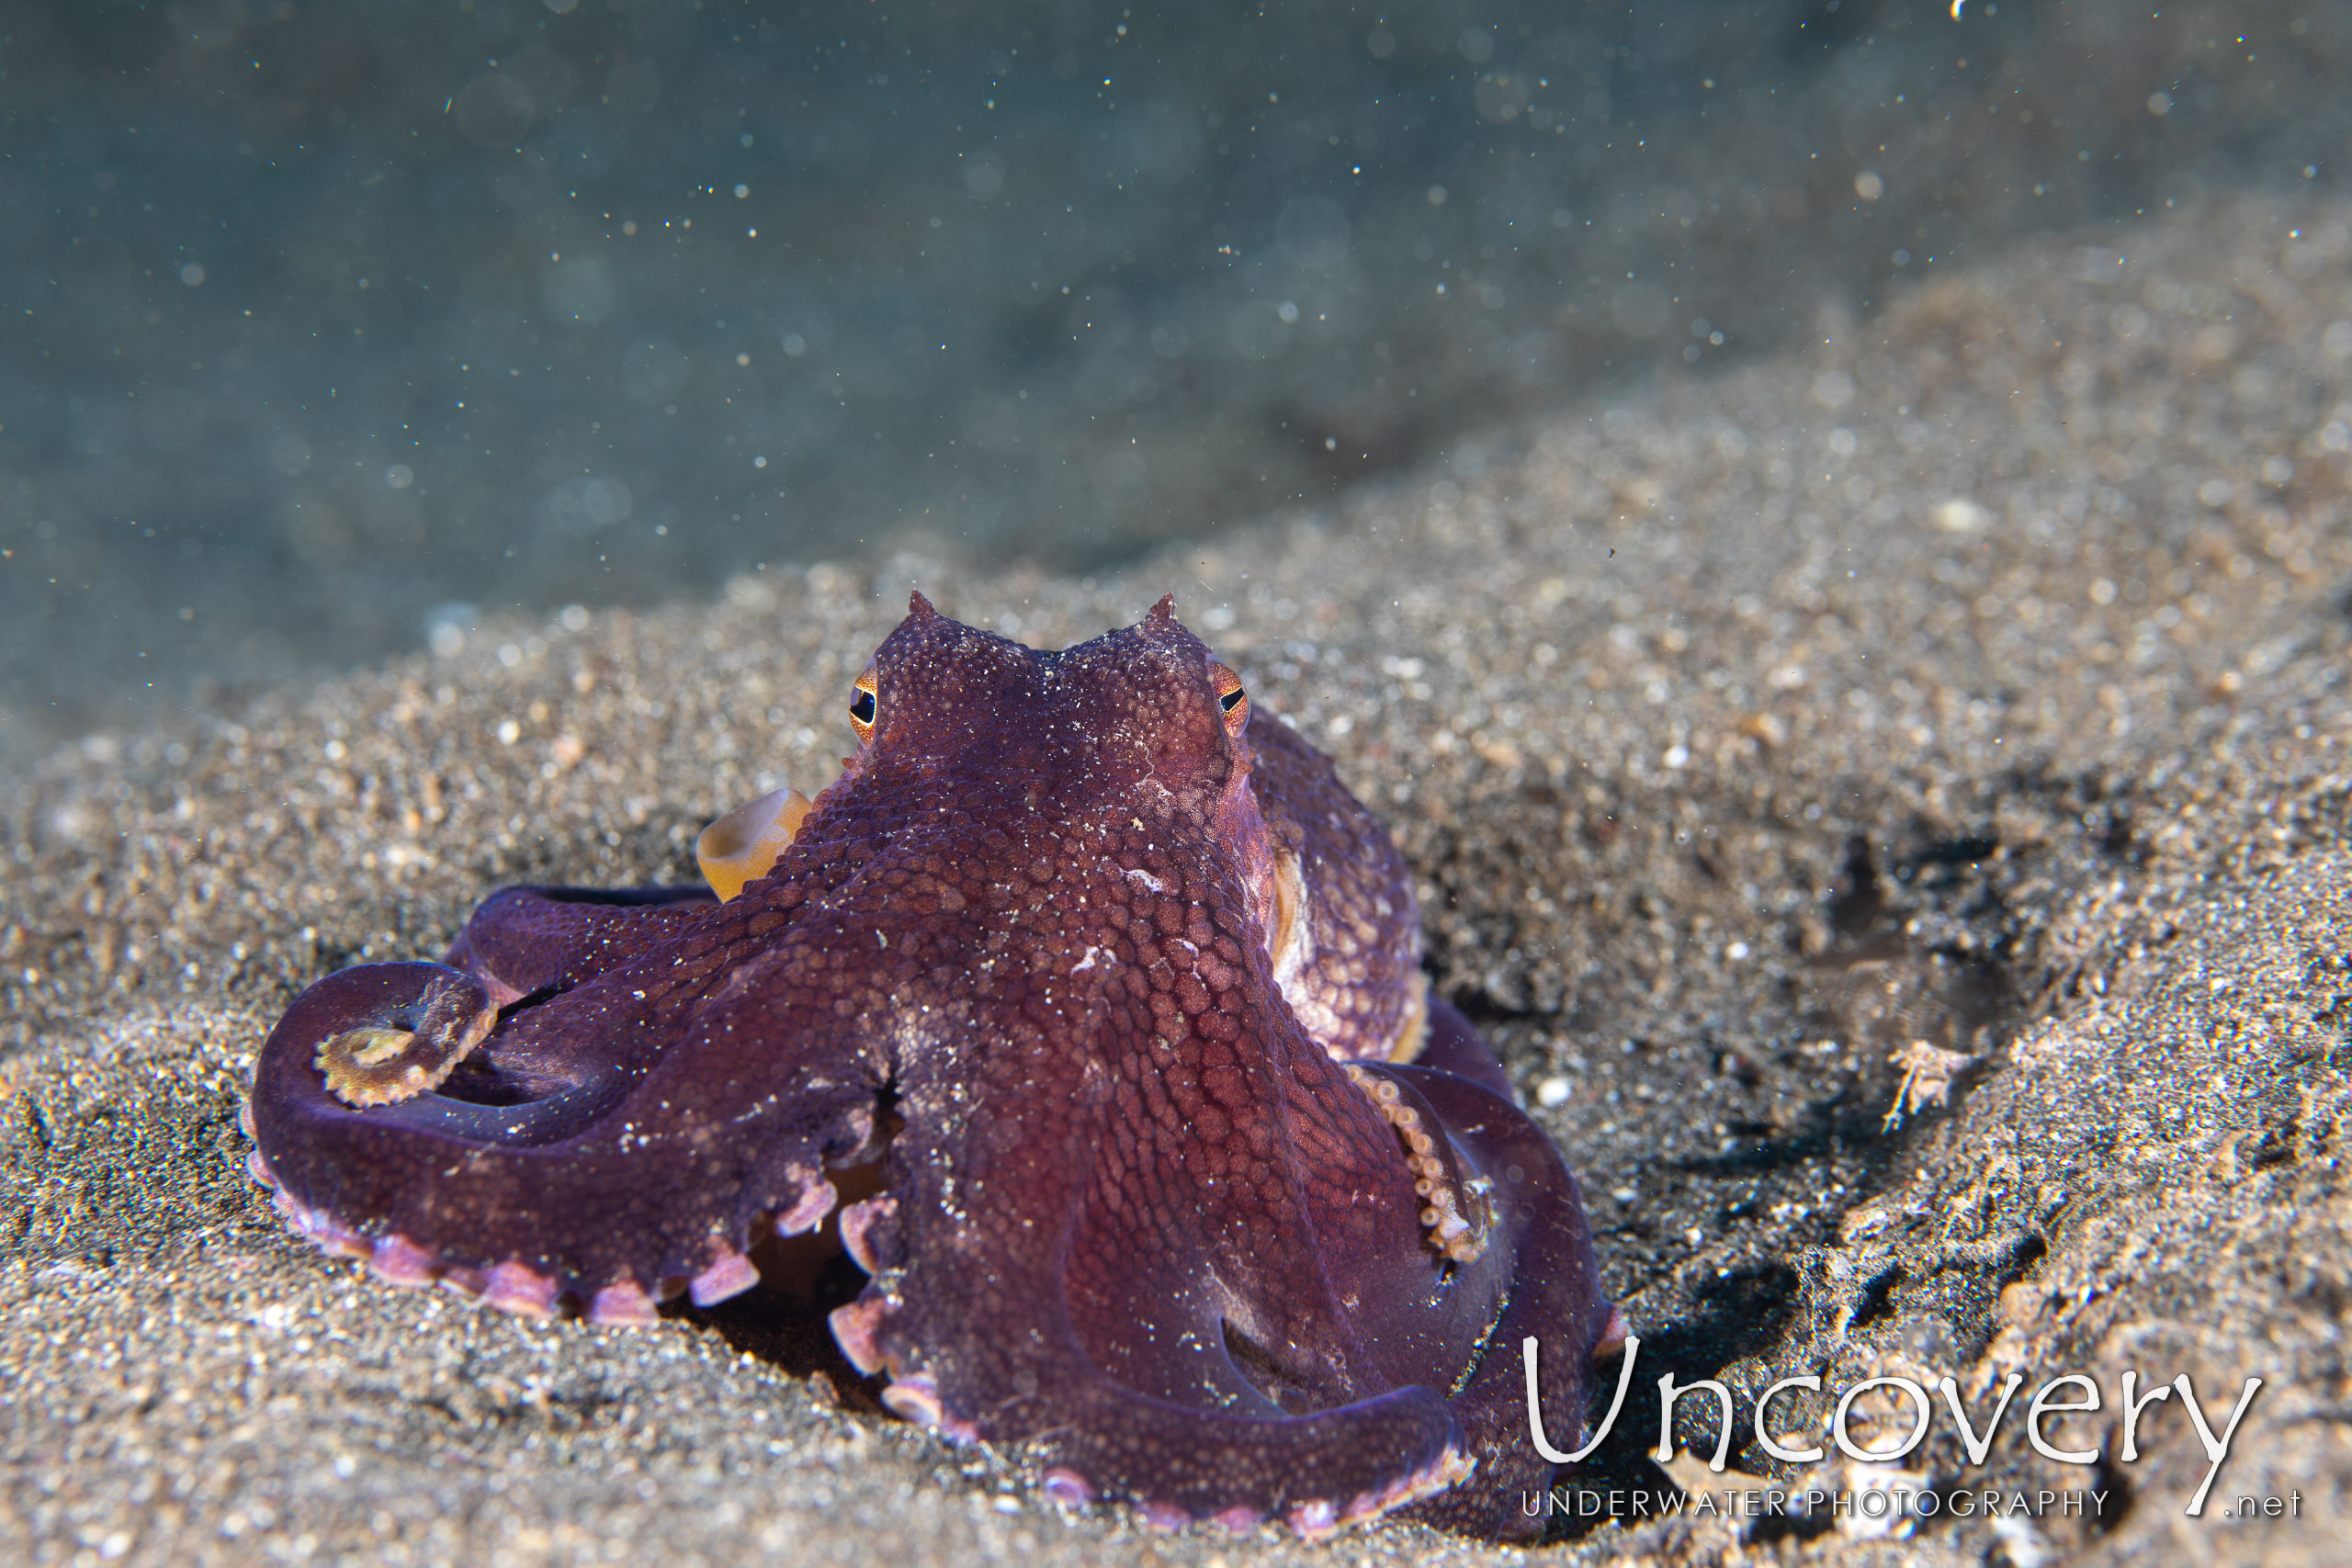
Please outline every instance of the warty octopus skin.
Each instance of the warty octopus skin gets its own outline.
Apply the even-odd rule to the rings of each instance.
[[[700,845],[710,888],[505,888],[485,900],[439,963],[363,964],[322,978],[295,999],[262,1049],[247,1111],[252,1168],[297,1232],[401,1285],[443,1284],[518,1313],[647,1324],[675,1295],[706,1306],[756,1284],[755,1244],[824,1230],[871,1278],[831,1327],[890,1409],[959,1440],[1023,1446],[1049,1495],[1127,1501],[1156,1525],[1282,1519],[1307,1537],[1395,1511],[1484,1536],[1536,1529],[1519,1499],[1552,1478],[1529,1436],[1521,1341],[1537,1338],[1550,1436],[1586,1429],[1586,1366],[1623,1333],[1601,1290],[1577,1185],[1465,1018],[1427,988],[1408,870],[1385,830],[1293,728],[1251,713],[1239,682],[1160,602],[1142,622],[1056,654],[952,622],[918,595],[851,694],[858,752],[813,803],[784,791],[714,825]]]

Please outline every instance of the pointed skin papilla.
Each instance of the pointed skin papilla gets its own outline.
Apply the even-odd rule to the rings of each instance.
[[[1030,1446],[1057,1499],[1132,1503],[1152,1525],[1248,1529],[1272,1518],[1311,1537],[1399,1509],[1483,1536],[1518,1527],[1517,1492],[1549,1479],[1513,1406],[1520,1361],[1494,1347],[1541,1337],[1547,1414],[1580,1415],[1587,1355],[1610,1324],[1576,1184],[1466,1020],[1426,989],[1409,874],[1386,833],[1296,733],[1261,712],[1163,601],[1136,626],[1053,654],[954,623],[920,598],[843,700],[861,739],[842,775],[758,848],[766,874],[720,855],[722,903],[699,890],[507,889],[484,904],[440,964],[369,965],[327,977],[296,1001],[264,1048],[249,1110],[261,1173],[297,1229],[401,1282],[455,1282],[512,1310],[643,1323],[668,1295],[718,1300],[757,1278],[745,1253],[764,1234],[814,1230],[841,1201],[832,1178],[856,1166],[834,1235],[872,1280],[832,1326],[855,1365],[886,1377],[886,1405],[953,1438]]]

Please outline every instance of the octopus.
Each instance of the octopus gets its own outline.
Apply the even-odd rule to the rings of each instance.
[[[1011,1446],[1051,1500],[1132,1504],[1152,1526],[1284,1524],[1307,1538],[1394,1512],[1487,1537],[1541,1527],[1520,1506],[1554,1469],[1532,1446],[1527,1410],[1538,1397],[1552,1432],[1588,1430],[1585,1368],[1623,1334],[1601,1287],[1577,1184],[1465,1017],[1428,987],[1408,866],[1385,829],[1292,727],[1253,713],[1241,682],[1159,602],[1139,624],[1053,653],[949,620],[919,595],[849,693],[857,752],[814,799],[782,790],[711,824],[696,845],[707,887],[506,887],[483,901],[438,963],[364,963],[322,978],[295,998],[263,1046],[246,1110],[251,1167],[296,1233],[401,1286],[443,1285],[515,1313],[646,1325],[674,1297],[707,1307],[760,1282],[754,1251],[778,1238],[824,1238],[868,1278],[830,1317],[831,1336],[889,1410],[957,1441]]]

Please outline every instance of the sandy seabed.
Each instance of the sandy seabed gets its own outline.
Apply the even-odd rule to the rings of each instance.
[[[6,801],[0,1271],[0,1555],[13,1561],[525,1562],[614,1560],[1314,1562],[2323,1562],[2339,1561],[2352,1480],[2343,1314],[2352,1292],[2344,1134],[2352,1109],[2346,583],[2352,581],[2352,210],[2243,198],[2166,218],[2109,249],[2047,241],[1920,288],[1866,323],[1826,315],[1804,353],[1491,432],[1438,468],[1100,580],[950,578],[923,559],[739,578],[717,603],[489,626],[464,648],[135,736],[94,736],[13,785]],[[876,1412],[820,1343],[721,1310],[633,1331],[517,1321],[446,1296],[394,1291],[293,1239],[247,1178],[236,1107],[259,1040],[299,987],[345,961],[429,954],[496,884],[681,878],[699,824],[759,789],[831,777],[846,688],[914,585],[956,615],[1050,647],[1134,619],[1160,592],[1242,672],[1263,715],[1298,724],[1395,827],[1419,874],[1435,982],[1478,1020],[1587,1187],[1605,1270],[1657,1371],[1719,1378],[1748,1400],[1783,1376],[1992,1385],[2084,1373],[2109,1402],[2044,1434],[2103,1456],[2082,1468],[2044,1459],[2013,1416],[1979,1467],[1946,1421],[1902,1465],[1920,1484],[2110,1493],[2101,1517],[1757,1525],[1719,1517],[1558,1529],[1544,1548],[1504,1551],[1393,1524],[1310,1546],[1277,1533],[1151,1535],[1116,1507],[1064,1515],[1031,1488],[1019,1454],[958,1450]],[[2184,1514],[2208,1463],[2176,1400],[2142,1419],[2139,1459],[2120,1461],[2114,1393],[2123,1371],[2192,1378],[2209,1409],[2263,1377],[2202,1517]],[[1654,1485],[1655,1404],[1630,1418],[1583,1483]],[[1795,1471],[1736,1440],[1734,1461],[1800,1488],[1885,1483],[1838,1457]],[[1800,1393],[1774,1403],[1781,1430],[1819,1435],[1829,1403]],[[1903,1431],[1904,1406],[1860,1403],[1855,1435]],[[2241,1517],[2242,1500],[2294,1495],[2296,1516]],[[1692,1401],[1678,1435],[1713,1440]]]

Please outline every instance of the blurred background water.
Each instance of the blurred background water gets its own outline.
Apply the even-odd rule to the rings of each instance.
[[[1600,395],[1622,378],[1693,375],[1849,322],[2027,231],[2129,222],[2224,186],[2333,183],[2348,149],[2352,7],[2328,0],[2197,3],[1895,0],[1433,0],[1426,5],[777,4],[637,0],[16,1],[0,13],[0,755],[18,762],[62,738],[465,633],[480,615],[699,595],[761,562],[855,561],[910,543],[955,562],[1085,570],[1175,537],[1250,525],[1408,464],[1477,470],[1516,416]]]

